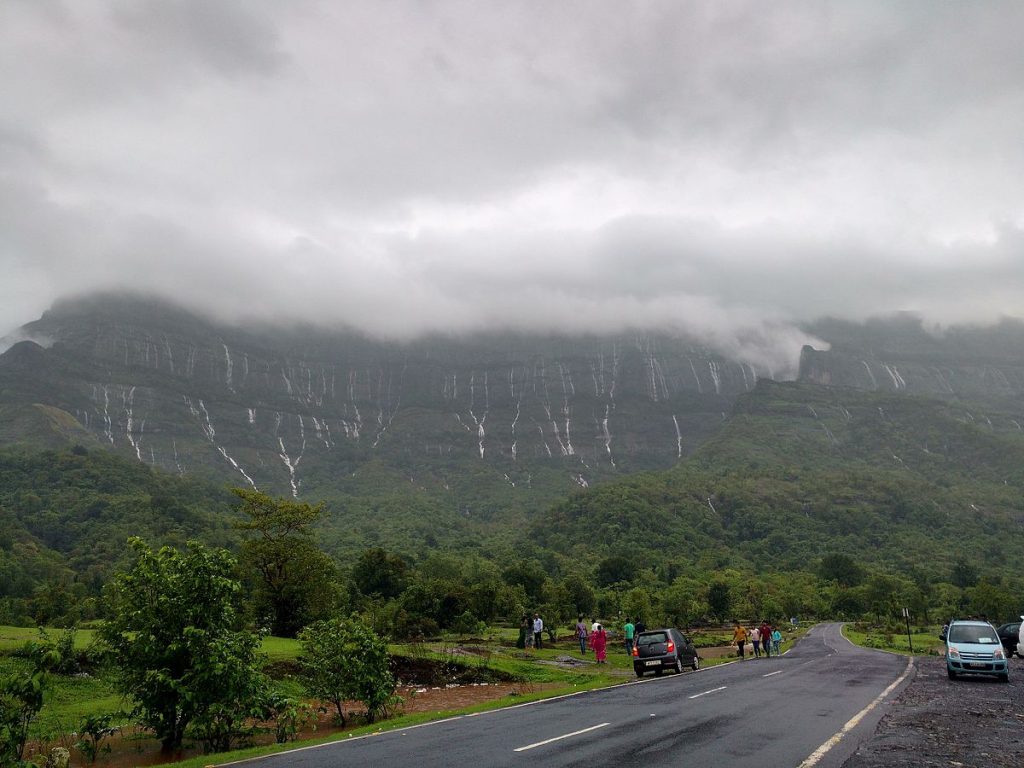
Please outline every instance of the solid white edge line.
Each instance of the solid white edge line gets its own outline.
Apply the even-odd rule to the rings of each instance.
[[[717,688],[713,689],[694,695],[689,696],[688,699],[695,699],[718,691],[725,690],[728,686],[722,686]]]
[[[551,743],[575,736],[590,732],[610,725],[610,723],[606,722],[559,736],[514,749],[513,752],[521,752],[536,748]]]
[[[913,667],[913,660],[911,657],[903,674],[892,683],[867,706],[855,715],[835,734],[820,746],[800,764],[797,768],[810,768],[818,763],[824,755],[839,743],[845,735],[858,725],[861,720],[880,703],[897,687],[906,679]]]

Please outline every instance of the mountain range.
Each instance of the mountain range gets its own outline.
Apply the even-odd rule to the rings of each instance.
[[[215,486],[238,485],[310,501],[326,500],[330,513],[322,538],[328,551],[343,552],[382,542],[401,551],[485,543],[497,532],[531,531],[538,542],[557,534],[583,539],[600,551],[617,546],[596,520],[625,513],[605,508],[589,522],[566,512],[628,489],[638,473],[665,472],[662,482],[700,472],[699,493],[673,502],[685,525],[705,535],[710,523],[696,519],[731,508],[715,485],[763,476],[774,481],[815,475],[815,491],[791,484],[777,503],[820,510],[831,523],[802,545],[771,554],[799,560],[827,545],[827,535],[855,518],[864,483],[883,482],[893,492],[872,501],[872,510],[899,498],[904,508],[923,487],[944,486],[943,514],[998,518],[999,530],[1019,530],[1024,411],[1024,325],[1008,320],[997,326],[928,332],[918,319],[905,315],[858,324],[826,319],[806,329],[830,348],[803,348],[795,382],[776,381],[773,373],[727,357],[687,338],[661,333],[582,337],[487,334],[398,342],[312,327],[236,327],[212,321],[165,302],[135,295],[103,294],[63,302],[10,336],[0,360],[0,444],[28,449],[74,447],[108,450],[131,462]],[[610,488],[606,494],[572,494],[596,485]],[[961,481],[972,489],[962,498],[950,488]],[[831,502],[820,486],[837,485]],[[860,473],[857,488],[841,476]]]

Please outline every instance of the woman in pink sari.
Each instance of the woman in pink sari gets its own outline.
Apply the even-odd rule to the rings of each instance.
[[[602,625],[598,624],[596,631],[592,632],[591,637],[591,645],[595,653],[597,663],[606,663],[606,656],[607,634]]]

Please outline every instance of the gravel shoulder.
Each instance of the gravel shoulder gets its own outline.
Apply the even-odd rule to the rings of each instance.
[[[1018,768],[1024,764],[1024,660],[1015,659],[1011,662],[1010,683],[1004,684],[992,679],[978,677],[949,680],[942,658],[923,657],[916,660],[917,674],[892,703],[874,732],[844,764],[842,768],[880,768],[934,766],[984,766]]]

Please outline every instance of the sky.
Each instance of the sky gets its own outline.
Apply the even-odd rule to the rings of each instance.
[[[857,320],[898,311],[917,312],[928,324],[990,323],[1024,309],[1024,2],[945,2],[523,1],[87,0],[3,0],[0,11],[0,333],[34,319],[62,295],[124,287],[159,294],[222,319],[342,323],[388,338],[490,329],[600,333],[649,328],[683,333],[746,361],[784,368],[812,338],[800,327],[824,315]]]

